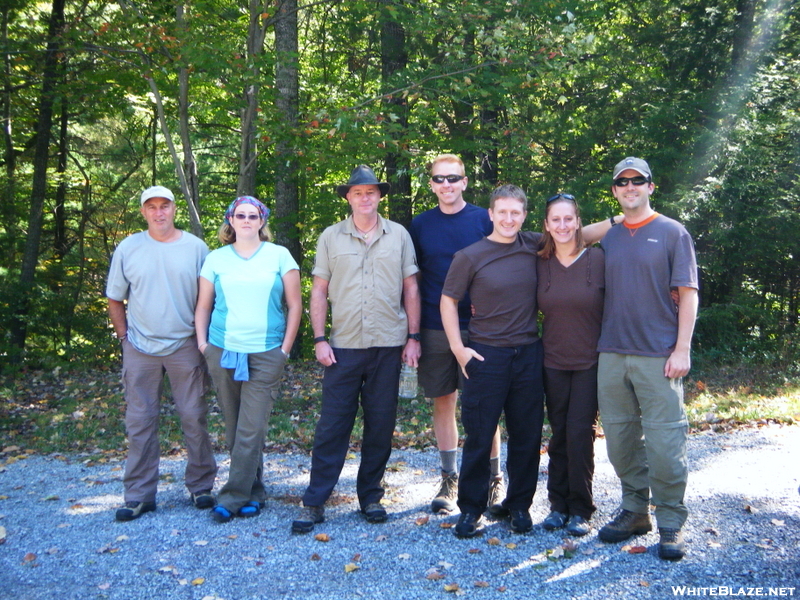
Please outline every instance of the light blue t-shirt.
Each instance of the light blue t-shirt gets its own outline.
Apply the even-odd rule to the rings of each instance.
[[[269,242],[263,242],[257,251],[248,259],[244,259],[237,254],[231,244],[211,252],[205,260],[200,275],[215,286],[215,300],[209,328],[209,342],[226,350],[243,353],[265,352],[281,345],[286,331],[286,321],[282,303],[284,291],[282,277],[291,270],[299,270],[298,266],[287,249]]]

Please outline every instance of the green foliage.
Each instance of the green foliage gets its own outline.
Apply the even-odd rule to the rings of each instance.
[[[797,259],[799,133],[798,8],[785,0],[768,3],[690,0],[625,4],[614,0],[563,2],[458,1],[311,3],[299,10],[299,127],[278,118],[272,5],[266,4],[259,22],[267,31],[263,53],[247,47],[249,14],[246,6],[224,0],[203,0],[186,5],[182,22],[173,2],[91,2],[68,6],[63,76],[55,109],[68,117],[68,156],[63,222],[57,223],[55,162],[51,171],[37,280],[27,318],[29,333],[26,359],[41,366],[66,361],[106,361],[115,351],[106,323],[102,289],[110,255],[119,240],[142,227],[137,200],[140,189],[158,182],[179,191],[174,165],[155,114],[154,89],[163,100],[167,133],[179,147],[179,72],[189,71],[190,140],[197,163],[201,219],[210,247],[224,209],[236,193],[241,149],[241,115],[246,90],[258,83],[256,195],[275,208],[275,179],[282,170],[276,144],[286,144],[297,161],[300,204],[296,222],[303,254],[304,289],[308,289],[316,239],[323,228],[347,215],[348,207],[333,191],[357,163],[371,164],[379,173],[388,155],[396,156],[411,177],[414,214],[435,204],[427,184],[427,162],[439,152],[455,152],[464,158],[470,180],[467,199],[483,206],[496,182],[514,182],[525,189],[532,203],[530,226],[537,228],[543,199],[560,189],[578,196],[586,223],[618,211],[608,191],[610,167],[629,153],[647,157],[656,172],[656,210],[683,220],[695,237],[702,271],[701,312],[696,339],[702,360],[723,360],[733,352],[757,360],[798,364],[784,341],[796,335],[800,295]],[[9,26],[1,47],[6,64],[1,105],[8,115],[0,179],[0,355],[11,357],[7,336],[26,234],[32,158],[48,16],[46,4],[18,0],[3,7]],[[381,25],[388,19],[402,26],[404,67],[388,74],[382,61]],[[59,225],[66,228],[67,252],[58,254],[53,240]],[[179,224],[189,226],[185,203],[180,201]],[[303,353],[311,356],[304,322]]]

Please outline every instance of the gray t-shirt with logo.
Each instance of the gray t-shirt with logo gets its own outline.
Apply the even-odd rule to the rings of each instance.
[[[698,288],[698,274],[694,246],[691,236],[679,222],[659,214],[653,220],[637,227],[620,226],[611,228],[601,242],[605,253],[605,295],[602,328],[597,351],[602,352],[658,357],[666,357],[671,354],[677,341],[678,323],[677,308],[670,294],[671,288],[682,287]]]

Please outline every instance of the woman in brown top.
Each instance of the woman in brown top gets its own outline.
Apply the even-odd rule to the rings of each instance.
[[[547,412],[552,431],[548,452],[549,456],[548,496],[552,510],[543,523],[544,529],[551,530],[566,527],[567,533],[577,536],[586,535],[591,529],[589,521],[595,509],[592,493],[594,462],[593,448],[598,407],[597,400],[597,344],[601,326],[604,290],[604,256],[601,248],[587,248],[583,240],[579,209],[573,195],[558,194],[547,200],[544,227],[544,242],[537,261],[538,282],[537,299],[539,308],[543,315],[544,379]]]

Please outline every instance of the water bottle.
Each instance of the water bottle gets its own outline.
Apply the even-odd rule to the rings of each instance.
[[[417,369],[403,362],[400,374],[399,385],[399,397],[409,399],[417,398]]]

